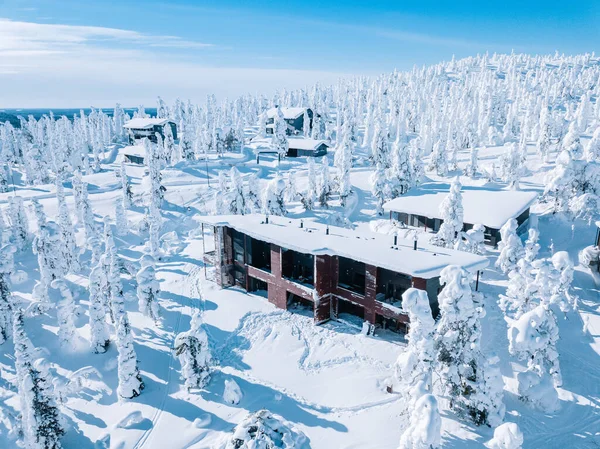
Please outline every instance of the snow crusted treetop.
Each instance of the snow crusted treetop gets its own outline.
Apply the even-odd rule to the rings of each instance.
[[[287,421],[281,417],[263,409],[248,415],[235,427],[232,437],[227,442],[223,449],[309,449],[308,439],[305,434],[295,427],[294,424]]]

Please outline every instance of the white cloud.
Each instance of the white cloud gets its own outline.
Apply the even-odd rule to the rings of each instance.
[[[4,89],[0,107],[61,107],[110,106],[117,102],[127,105],[153,104],[158,94],[167,99],[182,98],[203,101],[208,93],[214,93],[222,98],[257,92],[272,93],[275,89],[304,87],[317,82],[335,82],[342,74],[321,71],[220,67],[208,67],[203,61],[204,52],[189,50],[206,48],[207,44],[187,40],[174,36],[153,36],[127,30],[98,27],[41,24],[0,19],[0,84],[11,88]]]

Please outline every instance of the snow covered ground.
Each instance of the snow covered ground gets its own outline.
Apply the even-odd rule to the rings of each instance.
[[[88,343],[86,276],[69,277],[81,313],[76,322],[80,339],[76,351],[66,352],[57,345],[55,318],[44,315],[29,319],[27,330],[40,356],[46,357],[59,384],[73,387],[64,397],[63,408],[68,424],[63,442],[65,448],[217,448],[247,412],[265,408],[293,423],[308,436],[312,448],[395,448],[407,419],[406,408],[398,395],[385,392],[386,380],[391,376],[393,363],[405,345],[397,335],[385,333],[370,338],[350,323],[332,322],[316,327],[310,315],[301,309],[288,312],[274,308],[263,296],[246,293],[235,288],[219,289],[210,279],[210,269],[202,264],[202,242],[194,217],[209,211],[218,170],[235,165],[245,175],[255,171],[263,181],[273,177],[277,171],[297,170],[299,190],[305,183],[305,160],[265,161],[257,165],[249,147],[240,154],[230,154],[205,162],[168,168],[163,174],[166,196],[164,233],[175,232],[176,240],[156,267],[161,286],[162,322],[158,326],[137,311],[134,279],[125,272],[122,278],[141,371],[146,387],[139,397],[125,402],[117,399],[116,351],[113,344],[105,354],[90,354]],[[486,355],[500,354],[505,385],[506,420],[518,423],[525,437],[524,448],[555,447],[591,448],[600,446],[600,278],[581,266],[576,267],[574,287],[580,299],[579,311],[566,314],[559,324],[561,337],[558,346],[564,381],[559,391],[561,410],[552,416],[534,410],[517,400],[515,376],[524,366],[509,360],[505,321],[496,301],[507,285],[506,277],[493,268],[497,252],[488,252],[491,263],[481,279],[480,290],[485,294],[484,347]],[[187,392],[181,385],[179,364],[172,351],[175,334],[189,328],[191,312],[202,309],[210,346],[218,363],[206,390]],[[376,219],[374,200],[370,192],[368,168],[358,167],[352,170],[353,197],[344,211],[333,199],[332,208],[305,212],[300,203],[288,205],[290,216],[326,222],[332,211],[339,211],[360,228],[386,230],[385,222]],[[565,249],[575,261],[580,249],[594,242],[595,229],[584,222],[567,222],[546,213],[544,205],[536,205],[532,211],[539,213],[541,256]],[[0,346],[0,447],[14,448],[11,432],[19,399],[11,382],[15,375],[11,343]],[[442,426],[444,447],[457,448],[479,447],[492,437],[492,429],[474,426],[456,418],[442,398]],[[84,177],[90,184],[90,198],[97,215],[113,215],[113,201],[119,195],[112,163],[101,173]],[[128,213],[131,228],[126,236],[115,238],[119,254],[134,267],[142,254],[143,241],[136,228],[143,211],[138,207]],[[28,278],[13,277],[14,293],[28,303],[37,273],[35,258],[30,252],[17,258],[17,268],[28,274]],[[520,182],[524,188],[542,191],[543,174],[551,168],[539,162],[530,146],[529,175]],[[51,218],[56,212],[52,185],[18,189],[24,198],[38,198]],[[235,380],[244,395],[238,405],[228,404],[223,397],[226,380]],[[127,165],[135,194],[140,193],[143,167]],[[503,148],[490,147],[480,153],[481,160],[497,158]],[[464,167],[469,155],[460,153],[459,163]],[[0,195],[0,204],[5,203],[11,192]],[[74,207],[67,187],[68,205]]]

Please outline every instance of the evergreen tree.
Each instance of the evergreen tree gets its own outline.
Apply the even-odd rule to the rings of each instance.
[[[424,394],[418,398],[411,412],[409,425],[402,434],[398,449],[435,449],[440,447],[441,433],[441,419],[437,399],[431,394]]]
[[[286,135],[287,131],[287,124],[284,118],[284,116],[280,108],[276,106],[276,110],[274,120],[273,136],[271,140],[271,145],[272,149],[278,153],[280,157],[286,157],[289,147],[289,143]]]
[[[109,267],[107,275],[108,284],[110,295],[110,308],[115,322],[120,323],[122,316],[126,313],[124,302],[123,289],[120,277],[120,267],[119,258],[115,248],[113,247],[110,252]]]
[[[17,251],[23,251],[27,246],[29,239],[29,225],[23,202],[23,198],[19,196],[11,196],[8,198],[9,206],[9,220],[12,231],[12,239]]]
[[[74,320],[76,314],[74,301],[72,293],[64,279],[58,278],[53,281],[49,290],[49,298],[52,303],[56,304],[58,325],[58,336],[61,346],[67,349],[71,350],[75,348],[77,333]]]
[[[137,292],[139,311],[144,315],[149,317],[156,322],[160,319],[159,302],[160,285],[156,278],[156,274],[154,266],[154,259],[148,255],[144,255],[141,260],[141,267],[136,275],[137,285]]]
[[[202,388],[207,385],[210,379],[210,370],[213,363],[208,342],[208,338],[204,329],[200,311],[196,310],[192,317],[190,330],[177,335],[174,346],[175,354],[178,358],[181,364],[182,370],[181,374],[187,388]]]
[[[118,378],[119,382],[117,390],[118,396],[123,399],[130,399],[139,396],[144,388],[144,384],[138,368],[138,359],[134,347],[132,334],[127,314],[125,311],[120,317],[117,327],[117,341],[118,359]]]
[[[133,194],[130,181],[126,171],[125,161],[121,161],[120,169],[119,174],[120,172],[121,186],[122,200],[122,204],[125,209],[130,209],[132,206],[133,198]]]
[[[328,203],[331,192],[330,182],[329,167],[329,162],[327,157],[323,157],[322,161],[322,165],[321,174],[319,181],[319,194],[318,196],[321,207],[328,207]]]
[[[57,177],[56,184],[56,195],[58,203],[58,224],[60,228],[61,239],[63,244],[60,246],[61,255],[69,272],[76,272],[80,269],[79,262],[79,251],[76,243],[74,230],[68,207],[66,203],[63,185],[61,179]]]
[[[122,236],[127,234],[129,228],[129,224],[127,218],[126,212],[124,208],[122,199],[118,198],[115,201],[115,220],[116,230],[117,234]]]
[[[500,254],[496,262],[496,266],[500,268],[505,273],[507,273],[514,269],[517,263],[522,257],[524,252],[522,243],[517,234],[518,225],[516,219],[509,219],[500,230],[501,240],[498,245],[498,249],[500,250]]]
[[[89,311],[90,343],[93,353],[103,353],[107,350],[110,340],[106,322],[106,306],[109,301],[109,293],[105,287],[107,283],[102,265],[98,264],[91,270],[89,278]]]
[[[302,200],[304,206],[306,210],[311,210],[314,208],[314,204],[316,196],[317,186],[316,173],[314,159],[311,157],[307,157],[307,180],[308,184],[306,193],[303,195]]]
[[[53,280],[66,275],[68,270],[65,261],[61,255],[61,246],[63,245],[59,226],[54,221],[49,221],[39,231],[33,242],[33,251],[37,256],[40,273],[40,283],[34,290],[35,295],[39,301],[45,302],[48,298],[48,288]]]
[[[507,148],[501,159],[501,177],[503,181],[508,183],[511,189],[519,190],[519,182],[523,171],[521,154],[516,143],[512,143]]]
[[[449,193],[440,204],[439,211],[443,221],[437,234],[431,238],[430,242],[435,245],[449,248],[453,248],[464,226],[463,219],[464,212],[462,204],[462,195],[461,190],[462,186],[458,177],[456,177],[451,184]]]
[[[253,213],[258,213],[262,210],[260,184],[259,179],[256,173],[252,173],[248,178],[247,183],[247,197],[246,204],[248,205],[248,209]]]
[[[392,197],[396,197],[405,194],[412,187],[411,170],[412,172],[409,148],[402,135],[398,135],[398,137],[394,143],[392,151],[393,155],[391,171],[392,183],[391,191]]]
[[[444,143],[441,139],[438,139],[433,147],[433,153],[432,151],[430,162],[427,168],[430,171],[434,171],[440,176],[446,176],[448,172],[448,164],[447,149]]]
[[[281,177],[278,175],[268,183],[263,195],[262,204],[264,214],[269,215],[285,215],[286,213],[284,196],[285,190],[285,183]]]
[[[14,304],[10,287],[10,276],[14,269],[13,256],[15,249],[12,245],[5,245],[0,250],[0,345],[7,341],[11,334]]]
[[[61,415],[53,394],[53,387],[43,363],[35,362],[31,360],[33,349],[31,342],[25,333],[23,315],[21,311],[17,310],[14,315],[13,336],[15,351],[15,363],[17,374],[17,383],[21,405],[21,425],[25,447],[33,449],[61,449],[60,439],[65,433],[62,423]]]
[[[32,198],[31,203],[32,207],[36,220],[38,231],[45,225],[47,221],[47,217],[43,208],[43,207],[36,198]]]
[[[465,169],[465,175],[466,175],[472,179],[476,177],[478,170],[478,149],[474,148],[471,148],[470,153],[470,160],[466,168]],[[485,146],[484,149],[485,151]]]
[[[230,213],[235,215],[239,214],[243,215],[246,211],[247,207],[246,202],[243,182],[239,171],[236,167],[232,167],[230,172],[231,184],[229,207]]]
[[[286,202],[293,202],[297,200],[298,195],[295,177],[295,171],[289,170],[287,176],[286,181],[285,194],[285,198]]]

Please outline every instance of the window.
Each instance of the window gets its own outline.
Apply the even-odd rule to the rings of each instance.
[[[361,262],[356,261],[342,257],[337,258],[339,262],[338,279],[338,286],[363,295],[365,294],[365,264]]]
[[[289,279],[302,284],[314,285],[314,256],[311,254],[306,254],[282,248],[282,276]]]
[[[244,239],[245,235],[235,230],[232,230],[233,250],[233,257],[235,261],[243,264],[245,261],[245,250]]]
[[[269,243],[252,238],[249,238],[249,248],[247,262],[250,265],[256,268],[261,269],[265,271],[271,271],[271,248]]]

